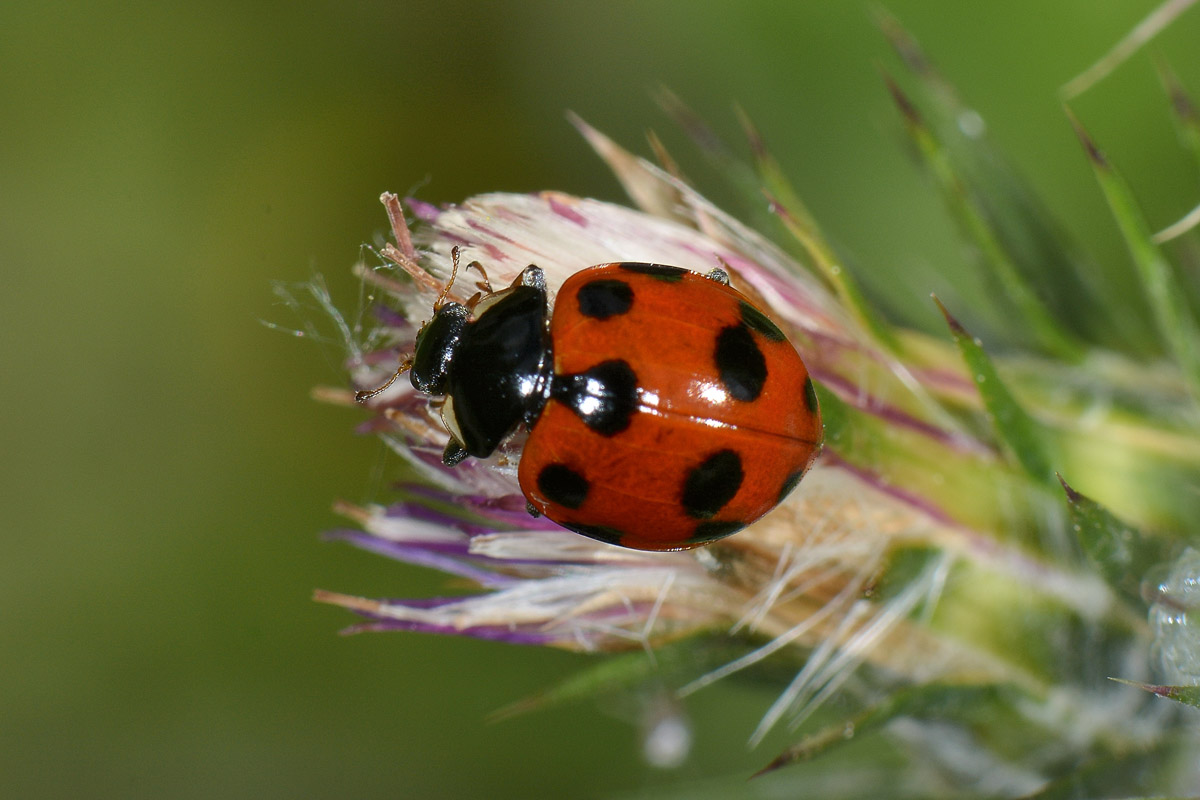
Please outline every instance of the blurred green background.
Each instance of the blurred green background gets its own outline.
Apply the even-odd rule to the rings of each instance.
[[[345,308],[358,302],[347,268],[386,224],[377,196],[388,189],[443,203],[483,191],[548,189],[622,200],[619,189],[563,118],[569,108],[640,153],[653,126],[718,202],[729,197],[699,166],[650,97],[660,83],[673,89],[733,140],[735,100],[755,119],[834,240],[874,274],[867,285],[892,313],[933,328],[928,291],[966,300],[979,289],[956,273],[963,252],[934,192],[908,159],[878,69],[898,70],[864,2],[422,2],[134,4],[7,1],[0,13],[0,299],[6,381],[0,396],[5,520],[0,592],[0,797],[369,797],[688,796],[712,776],[731,774],[730,791],[769,794],[771,781],[743,782],[776,751],[745,752],[744,741],[771,697],[728,681],[688,702],[698,733],[693,759],[674,772],[643,766],[636,729],[622,707],[573,706],[490,725],[485,715],[578,669],[582,656],[453,639],[402,635],[336,636],[350,615],[309,601],[315,587],[373,596],[428,595],[444,585],[440,577],[318,540],[337,523],[330,502],[384,500],[391,461],[376,442],[351,435],[357,414],[310,401],[310,386],[340,381],[337,349],[267,330],[259,321],[297,322],[273,302],[269,282],[324,275]],[[1113,281],[1124,280],[1126,257],[1059,105],[1056,88],[1100,56],[1156,4],[1126,0],[982,3],[894,0],[886,4],[917,36]],[[1197,179],[1178,147],[1149,56],[1140,55],[1074,104],[1083,120],[1132,181],[1156,227],[1175,221],[1197,200]],[[1153,45],[1200,91],[1200,12],[1193,10]]]

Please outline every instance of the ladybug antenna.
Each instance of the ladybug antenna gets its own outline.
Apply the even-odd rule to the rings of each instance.
[[[382,385],[370,390],[362,390],[356,391],[354,396],[355,402],[361,404],[383,392],[393,384],[399,377],[410,369],[413,361],[412,357],[407,357],[402,359],[397,369]]]
[[[456,245],[452,247],[452,270],[449,279],[442,289],[433,305],[433,309],[435,313],[440,310],[446,299],[455,281],[459,265],[460,248]]]

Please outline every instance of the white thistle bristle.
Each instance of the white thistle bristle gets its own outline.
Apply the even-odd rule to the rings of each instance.
[[[681,569],[699,569],[696,560],[689,553],[652,553],[624,548],[576,535],[566,531],[529,530],[477,535],[472,538],[470,544],[470,554],[511,561],[536,561],[561,564],[602,564],[640,566],[671,566]]]
[[[702,575],[667,569],[636,569],[614,568],[593,568],[573,574],[522,581],[496,591],[429,608],[383,603],[377,612],[380,617],[464,630],[484,626],[540,626],[540,630],[551,632],[576,649],[592,651],[621,640],[638,646],[649,642],[664,629],[705,624],[729,614],[737,598]]]

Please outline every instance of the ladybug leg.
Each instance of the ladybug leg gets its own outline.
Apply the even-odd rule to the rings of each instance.
[[[448,441],[442,456],[442,461],[445,466],[449,467],[453,467],[462,462],[469,454],[455,438],[451,437]]]
[[[469,263],[465,269],[469,270],[473,268],[480,273],[482,277],[482,281],[476,283],[476,287],[487,294],[493,294],[494,290],[484,269],[480,262],[476,260]]]
[[[354,396],[355,402],[361,404],[381,393],[388,388],[403,374],[411,369],[413,361],[412,356],[408,356],[402,358],[396,371],[382,384],[373,389],[356,391]]]
[[[541,513],[531,502],[527,501],[526,504],[526,510],[529,515],[534,518],[539,518],[543,515]]]
[[[451,249],[452,259],[452,269],[449,279],[441,289],[433,305],[435,314],[440,310],[447,299],[459,300],[460,296],[451,294],[459,269],[461,250],[457,245]],[[472,310],[481,298],[495,294],[489,279],[479,261],[472,261],[463,268],[466,270],[475,269],[482,275],[482,281],[475,283],[478,290],[471,298],[462,303]]]

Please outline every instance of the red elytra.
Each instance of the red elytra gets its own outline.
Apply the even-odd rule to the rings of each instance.
[[[819,452],[822,433],[819,410],[808,371],[793,346],[769,318],[723,280],[672,267],[615,262],[586,269],[568,279],[558,293],[550,324],[555,388],[532,427],[521,456],[518,481],[531,507],[563,526],[598,539],[641,550],[676,550],[698,546],[734,533],[772,509],[796,486]],[[596,374],[614,383],[632,377],[631,407],[623,409],[607,429],[590,423],[587,406],[600,404],[585,384]],[[604,364],[625,364],[629,374],[620,369],[598,370]]]
[[[442,304],[418,335],[409,378],[419,391],[445,397],[441,414],[451,437],[442,459],[450,467],[469,456],[486,457],[522,423],[530,429],[519,463],[518,479],[531,510],[565,527],[602,541],[644,550],[677,550],[700,546],[738,531],[772,509],[796,486],[820,451],[822,430],[816,396],[805,365],[782,331],[716,270],[705,276],[676,267],[621,261],[583,269],[563,283],[551,314],[542,270],[530,265],[510,287],[469,302]]]

